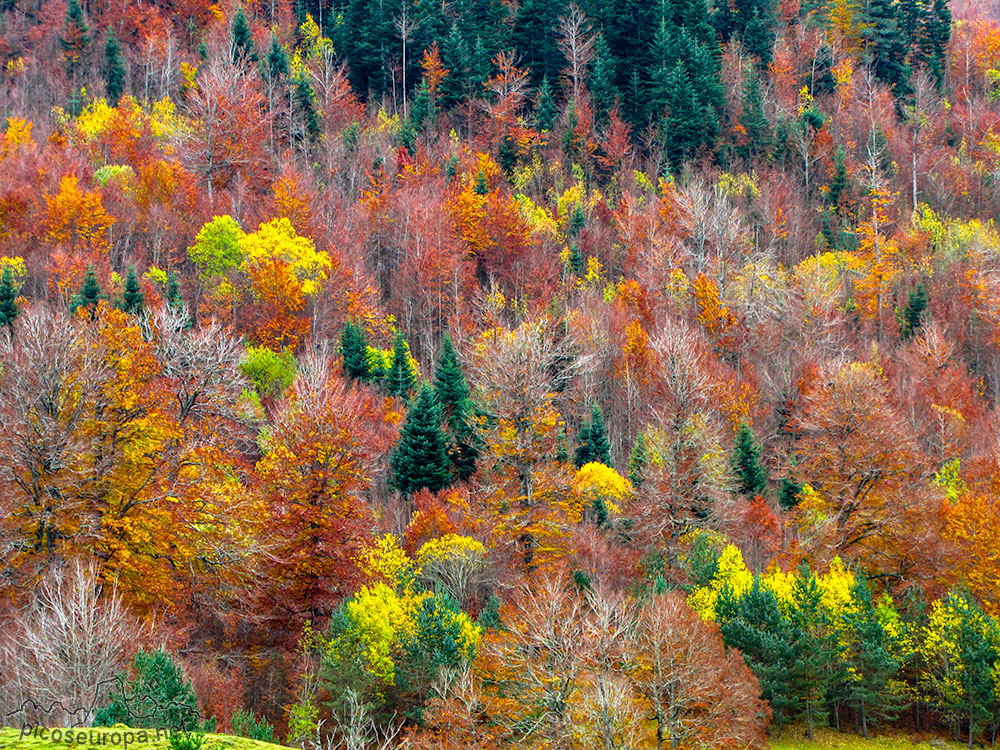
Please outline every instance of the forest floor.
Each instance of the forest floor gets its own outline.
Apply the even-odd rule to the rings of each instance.
[[[53,730],[48,730],[44,736],[39,733],[30,733],[26,735],[19,729],[0,728],[0,750],[99,750],[170,750],[169,738],[162,734],[157,738],[156,731],[148,732],[145,742],[139,742],[140,730],[125,730],[117,728],[62,730],[66,732],[71,731],[75,734],[73,741],[67,741],[65,733],[56,741],[52,736]],[[277,750],[283,746],[230,735],[216,734],[206,734],[200,750]],[[81,732],[87,735],[81,742],[78,738]]]
[[[917,735],[903,732],[892,732],[874,735],[867,739],[852,733],[840,732],[827,728],[816,729],[813,740],[805,738],[805,727],[794,725],[785,729],[781,738],[774,736],[770,738],[770,750],[965,750],[966,744],[921,734]]]

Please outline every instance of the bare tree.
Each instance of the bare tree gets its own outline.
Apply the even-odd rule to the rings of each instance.
[[[585,77],[587,68],[594,57],[596,37],[592,32],[590,22],[577,4],[571,3],[568,15],[560,19],[558,47],[567,61],[567,66],[563,72],[571,78],[573,102],[579,102],[580,88]]]
[[[30,603],[18,611],[4,623],[0,652],[1,695],[4,725],[16,722],[61,726],[90,725],[96,708],[105,702],[116,677],[134,654],[142,627],[123,605],[116,590],[107,590],[97,576],[95,564],[77,561],[61,569],[52,569],[34,594]]]

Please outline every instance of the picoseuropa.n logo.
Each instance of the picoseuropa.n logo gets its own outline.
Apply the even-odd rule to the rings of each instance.
[[[121,747],[125,750],[131,745],[142,744],[155,740],[169,739],[175,730],[169,729],[141,730],[108,728],[66,729],[24,726],[20,730],[20,738],[32,737],[38,739],[68,746],[92,746]]]

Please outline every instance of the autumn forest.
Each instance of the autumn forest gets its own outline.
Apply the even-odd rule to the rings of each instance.
[[[0,726],[170,726],[184,731],[173,750],[198,750],[201,732],[220,732],[311,749],[763,749],[784,733],[901,733],[992,746],[1000,730],[1000,228],[1000,4],[958,0],[0,0]]]

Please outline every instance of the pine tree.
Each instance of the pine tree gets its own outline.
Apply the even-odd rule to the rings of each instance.
[[[91,320],[95,317],[97,305],[102,297],[101,289],[93,266],[91,265],[88,270],[79,292],[71,299],[71,312],[75,313],[81,307],[88,308]]]
[[[742,40],[748,51],[757,57],[763,67],[769,66],[773,58],[773,49],[775,40],[774,19],[773,15],[764,15],[759,7],[754,7],[752,15],[745,27],[742,34]]]
[[[265,59],[263,68],[264,78],[273,85],[281,85],[290,74],[290,67],[287,52],[274,33],[272,33],[271,40]]]
[[[583,425],[579,434],[579,443],[574,457],[575,465],[579,468],[589,462],[600,462],[610,467],[611,463],[610,454],[610,445],[608,440],[602,412],[599,405],[595,403],[592,409],[591,420]]]
[[[214,730],[214,720],[207,726],[199,726],[199,713],[197,697],[189,681],[185,680],[181,668],[168,653],[162,650],[146,652],[140,649],[134,659],[133,667],[134,677],[124,672],[116,678],[115,685],[109,696],[110,702],[95,713],[94,726],[111,726],[117,723],[126,723],[133,726],[138,722],[151,729],[192,730]]]
[[[536,96],[534,114],[535,125],[537,129],[542,131],[551,130],[555,123],[558,113],[552,91],[549,83],[548,78],[543,78]]]
[[[130,267],[126,278],[121,305],[121,309],[130,314],[135,315],[140,315],[144,308],[144,296],[138,279],[134,267]]]
[[[340,350],[342,357],[344,376],[353,379],[368,379],[369,371],[367,359],[367,346],[364,329],[351,321],[347,321],[340,335]]]
[[[470,53],[468,45],[456,22],[451,28],[441,48],[441,57],[442,65],[449,71],[447,76],[441,81],[439,88],[440,103],[443,109],[448,109],[454,107],[464,99],[469,73],[469,59]]]
[[[0,280],[0,326],[11,326],[20,313],[20,309],[16,301],[17,295],[17,291],[12,270],[9,265],[5,265]]]
[[[923,63],[931,73],[939,88],[943,85],[945,72],[947,68],[946,59],[948,46],[951,34],[952,16],[949,7],[948,0],[933,0],[929,12],[923,17],[923,25],[920,36],[920,56]]]
[[[441,414],[433,389],[426,384],[421,387],[419,394],[404,423],[397,446],[392,458],[393,482],[396,488],[406,494],[412,494],[426,488],[432,492],[438,491],[448,485],[450,475],[446,436],[441,428]]]
[[[629,463],[628,467],[629,479],[636,488],[640,487],[643,481],[647,463],[648,462],[644,432],[640,430],[637,435],[636,439],[629,457]]]
[[[877,78],[892,87],[897,99],[902,99],[910,93],[906,63],[907,51],[906,41],[900,28],[893,0],[869,0],[864,14],[865,56]]]
[[[905,309],[902,314],[902,335],[904,339],[909,339],[921,328],[922,322],[922,317],[928,305],[925,285],[921,281],[914,290],[909,293],[908,302]]]
[[[252,33],[249,22],[242,7],[238,7],[234,16],[231,33],[231,60],[237,64],[248,64],[256,62],[257,58],[254,46]]]
[[[410,393],[416,385],[416,376],[410,363],[410,353],[409,348],[401,332],[397,331],[395,336],[392,359],[389,370],[386,376],[386,386],[390,394],[404,399],[408,398]]]
[[[751,498],[765,493],[768,478],[766,469],[760,464],[761,450],[755,439],[753,432],[745,422],[741,421],[738,429],[731,459],[731,463],[736,480],[738,492],[746,497]]]
[[[742,107],[743,111],[740,120],[747,137],[747,144],[742,150],[742,156],[749,161],[765,156],[769,153],[771,147],[772,135],[770,123],[763,110],[763,103],[760,88],[759,77],[756,71],[750,71],[747,76],[744,85]]]
[[[293,93],[293,100],[300,119],[303,139],[312,142],[316,142],[322,132],[321,121],[315,105],[315,92],[306,72],[301,70],[295,77]]]
[[[91,41],[89,25],[79,0],[69,0],[65,17],[64,31],[60,39],[60,45],[62,49],[68,75],[75,81],[78,73],[85,64],[87,54]]]
[[[124,91],[126,72],[121,47],[112,27],[108,27],[105,48],[105,89],[109,103],[113,106],[117,104]]]
[[[594,48],[594,58],[590,73],[589,89],[595,113],[599,122],[604,122],[619,98],[619,94],[615,80],[616,64],[603,34],[598,34]]]
[[[436,120],[436,106],[432,97],[428,86],[426,80],[421,80],[414,95],[411,113],[411,120],[414,128],[419,132],[423,132],[425,128],[434,124]]]
[[[836,664],[837,634],[828,621],[829,616],[822,603],[823,593],[815,576],[804,563],[798,571],[792,589],[792,605],[790,616],[792,628],[790,640],[795,658],[790,662],[792,694],[798,696],[801,710],[806,720],[806,737],[813,739],[815,726],[825,720],[828,694],[837,674],[830,666]]]
[[[464,480],[473,474],[479,453],[476,436],[471,419],[472,403],[470,397],[470,391],[450,337],[446,334],[438,362],[435,379],[435,393],[452,439],[449,448],[449,455],[455,475]]]

